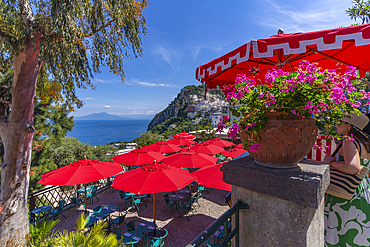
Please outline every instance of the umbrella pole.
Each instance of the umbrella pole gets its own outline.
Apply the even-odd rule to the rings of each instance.
[[[85,215],[87,212],[87,206],[86,195],[87,185],[85,182],[84,187],[85,191],[84,195],[85,209]]]
[[[156,193],[153,193],[153,214],[154,218],[153,216],[154,220],[154,224],[156,221]]]

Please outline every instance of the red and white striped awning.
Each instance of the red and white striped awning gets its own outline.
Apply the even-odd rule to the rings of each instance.
[[[228,84],[234,83],[236,76],[243,73],[247,74],[250,68],[255,67],[259,68],[260,72],[259,78],[264,80],[264,77],[267,71],[273,68],[281,68],[287,71],[292,71],[299,65],[300,60],[306,60],[312,63],[315,62],[324,69],[335,69],[341,71],[345,70],[345,66],[353,66],[358,69],[361,77],[364,77],[366,72],[370,70],[370,24],[353,26],[305,33],[279,34],[265,39],[253,40],[230,52],[201,66],[196,69],[196,79],[206,85],[206,88],[214,88]]]

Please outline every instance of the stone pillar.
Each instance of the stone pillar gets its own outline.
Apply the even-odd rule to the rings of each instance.
[[[232,204],[240,200],[249,205],[249,209],[245,210],[240,210],[239,221],[240,230],[239,245],[244,247],[251,246],[280,246],[284,247],[291,246],[311,246],[313,247],[324,246],[324,195],[330,181],[329,169],[328,165],[316,161],[303,160],[299,163],[297,168],[287,169],[277,169],[264,167],[256,164],[251,156],[233,160],[223,165],[223,180],[232,185]]]

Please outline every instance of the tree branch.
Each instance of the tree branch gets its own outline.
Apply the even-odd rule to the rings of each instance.
[[[23,20],[26,24],[27,25],[33,23],[35,20],[30,4],[29,0],[20,0],[19,2],[20,12]]]
[[[114,21],[115,20],[110,20],[109,22],[95,31],[93,31],[83,37],[86,38],[90,37],[94,34],[101,31],[103,29],[111,25]]]
[[[13,51],[14,48],[14,43],[12,41],[12,37],[8,35],[0,30],[0,40],[8,44]]]
[[[6,92],[11,89],[11,85],[10,87],[6,87],[4,90],[0,91],[0,95],[4,94]]]

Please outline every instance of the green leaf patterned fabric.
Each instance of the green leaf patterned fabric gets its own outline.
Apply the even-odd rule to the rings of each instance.
[[[348,200],[340,198],[327,194],[324,211],[325,231],[325,247],[354,247],[363,246],[370,247],[370,180],[367,174],[356,190],[352,199]],[[360,164],[370,168],[370,161],[362,159]]]

